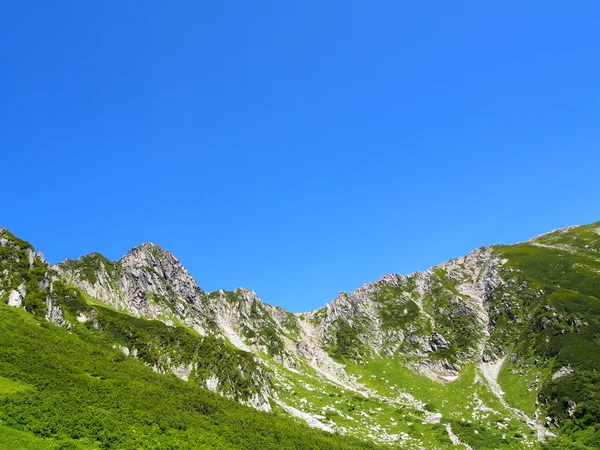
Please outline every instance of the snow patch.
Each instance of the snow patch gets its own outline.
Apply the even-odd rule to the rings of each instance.
[[[447,375],[443,375],[438,377],[442,379],[443,380],[449,382],[453,382],[457,380],[459,377],[459,375],[452,375],[454,376]]]

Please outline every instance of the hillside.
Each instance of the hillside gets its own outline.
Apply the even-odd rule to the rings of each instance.
[[[3,229],[0,234],[0,333],[4,344],[0,350],[0,416],[4,448],[194,448],[371,448],[375,446],[409,448],[600,448],[600,223],[554,231],[517,245],[485,247],[428,270],[406,276],[391,274],[340,297],[318,310],[297,315],[264,303],[251,290],[204,292],[174,255],[151,243],[133,249],[114,263],[97,253],[51,266],[28,244]]]

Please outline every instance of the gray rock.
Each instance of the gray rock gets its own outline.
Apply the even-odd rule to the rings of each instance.
[[[22,300],[24,296],[18,291],[17,290],[13,290],[9,292],[8,301],[8,305],[13,307],[17,307],[18,308],[22,306]]]
[[[570,365],[568,365],[561,368],[556,372],[552,375],[552,380],[554,380],[568,375],[573,373],[574,372]]]
[[[47,310],[46,319],[51,322],[58,326],[63,326],[67,324],[64,318],[64,315],[62,309],[58,303],[52,298],[48,297],[46,300],[46,304]]]

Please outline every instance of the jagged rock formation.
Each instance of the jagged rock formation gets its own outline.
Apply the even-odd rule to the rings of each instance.
[[[126,311],[138,317],[165,319],[174,314],[185,317],[188,312],[188,305],[196,306],[204,294],[187,271],[172,254],[153,244],[148,243],[133,249],[118,262],[112,263],[97,253],[85,256],[77,260],[68,260],[52,267],[69,283],[80,288],[89,295],[115,308]]]
[[[56,300],[56,296],[53,292],[51,280],[52,274],[49,270],[49,266],[41,252],[36,253],[30,244],[17,238],[4,228],[0,228],[0,299],[6,297],[6,302],[11,306],[22,307],[31,312],[43,315],[51,322],[59,326],[66,325],[61,309]]]
[[[562,352],[568,336],[587,336],[586,345],[596,339],[596,318],[586,317],[571,301],[595,305],[600,287],[600,226],[592,225],[555,231],[514,246],[487,246],[423,272],[406,275],[390,274],[339,297],[319,310],[296,315],[262,302],[252,290],[204,292],[174,255],[153,244],[144,244],[131,250],[120,261],[112,262],[96,253],[49,267],[42,255],[4,230],[0,230],[0,296],[7,304],[43,314],[54,324],[68,327],[77,322],[95,330],[108,330],[120,339],[123,354],[141,359],[159,373],[169,373],[267,412],[276,406],[299,417],[305,417],[303,398],[294,398],[299,385],[294,378],[303,380],[302,390],[315,383],[324,383],[336,392],[348,391],[386,403],[407,405],[426,416],[423,423],[439,423],[443,415],[426,410],[425,403],[408,392],[372,388],[359,374],[346,370],[346,365],[369,368],[379,361],[395,361],[440,383],[454,382],[472,367],[476,367],[474,386],[483,380],[507,415],[529,423],[542,439],[541,426],[506,401],[497,377],[505,365],[512,373],[536,375],[532,390],[539,392],[539,401],[556,416],[564,417],[555,396],[545,388],[577,375],[577,366],[591,367]],[[158,321],[151,333],[134,332],[129,317]],[[322,429],[338,429],[333,421],[325,425],[322,414],[313,414],[308,422],[319,423]],[[402,434],[392,435],[381,429],[381,441],[410,440]],[[578,400],[565,409],[567,417],[577,417]],[[486,410],[478,397],[473,399],[476,408]],[[324,411],[342,416],[346,414],[335,408]],[[451,440],[457,431],[446,424]],[[572,301],[573,292],[588,297]],[[561,366],[550,372],[555,359]],[[556,426],[561,420],[554,418],[549,423]],[[560,373],[552,379],[544,373]],[[219,360],[228,361],[225,365],[214,363]]]
[[[349,294],[343,293],[329,305],[317,311],[299,316],[309,323],[318,322],[315,331],[323,348],[335,348],[334,352],[359,359],[375,355],[391,357],[402,355],[429,374],[433,371],[441,376],[455,376],[460,370],[460,366],[478,359],[484,350],[490,330],[493,326],[489,321],[488,313],[490,296],[503,282],[498,273],[504,263],[490,246],[472,252],[465,256],[432,268],[426,271],[405,276],[394,274],[386,275],[376,282],[366,284]]]
[[[267,352],[293,367],[297,358],[319,361],[320,365],[336,366],[324,355],[349,356],[359,359],[375,355],[393,356],[400,352],[444,375],[455,374],[459,369],[459,361],[468,361],[479,356],[480,347],[489,326],[485,301],[492,290],[502,283],[497,273],[501,263],[490,248],[476,250],[468,255],[421,273],[405,276],[387,275],[348,294],[344,293],[323,309],[303,314],[290,314],[279,308],[262,303],[254,292],[241,288],[233,292],[218,291],[207,295],[174,256],[153,244],[145,244],[132,250],[118,262],[112,263],[95,253],[74,261],[67,261],[52,267],[69,283],[107,304],[140,317],[161,320],[167,324],[182,323],[192,328],[202,335],[215,334],[225,338],[244,351]],[[452,346],[458,339],[457,322],[463,326],[459,346]],[[433,362],[429,356],[441,353],[450,355]]]

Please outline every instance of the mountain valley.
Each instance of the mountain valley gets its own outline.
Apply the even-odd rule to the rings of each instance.
[[[110,261],[97,253],[51,265],[27,242],[0,228],[0,448],[182,448],[301,448],[510,449],[514,448],[577,449],[600,448],[600,227],[600,223],[561,229],[519,244],[486,246],[428,270],[407,275],[388,274],[349,293],[343,293],[319,310],[296,314],[262,302],[253,291],[243,288],[205,292],[171,252],[149,242],[133,249],[118,261]]]

